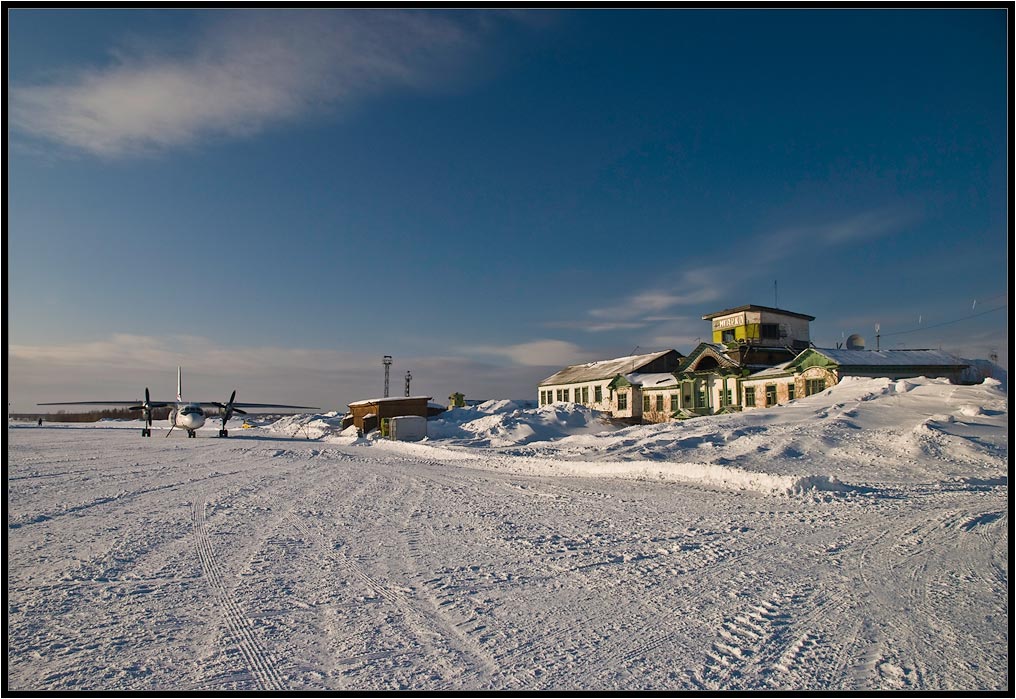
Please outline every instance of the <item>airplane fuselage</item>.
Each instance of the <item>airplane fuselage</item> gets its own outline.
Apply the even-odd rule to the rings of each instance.
[[[178,404],[176,408],[171,410],[169,414],[169,421],[172,426],[186,430],[190,433],[200,428],[204,425],[206,417],[205,413],[200,404],[194,403],[188,403],[186,404]]]

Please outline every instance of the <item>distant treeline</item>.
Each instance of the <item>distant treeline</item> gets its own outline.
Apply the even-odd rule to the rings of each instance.
[[[33,413],[11,414],[11,418],[18,420],[27,420],[36,421],[40,418],[47,422],[94,422],[104,419],[135,420],[143,419],[142,411],[131,411],[125,408],[111,408],[84,412],[68,412],[64,410],[60,410],[55,413]],[[152,417],[153,421],[168,419],[170,408],[166,407],[152,409]]]

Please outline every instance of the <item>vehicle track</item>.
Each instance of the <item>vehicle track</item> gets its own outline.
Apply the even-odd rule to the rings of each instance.
[[[206,528],[204,497],[197,497],[193,505],[193,527],[196,548],[206,580],[222,611],[225,622],[242,657],[260,691],[280,692],[286,690],[286,683],[277,669],[277,662],[271,653],[265,650],[250,620],[233,598],[224,581],[221,569]]]
[[[446,680],[470,687],[483,686],[497,669],[489,655],[456,624],[445,617],[441,607],[425,596],[418,595],[419,588],[388,582],[368,573],[355,559],[354,552],[348,543],[338,548],[319,531],[311,527],[291,509],[284,518],[326,558],[336,564],[354,579],[362,583],[401,615],[418,644],[441,670]],[[394,497],[401,502],[407,502],[413,490],[405,488],[409,482],[402,480],[402,489]],[[435,646],[435,636],[449,645],[447,650]],[[265,493],[268,499],[278,503],[278,495]],[[450,653],[454,656],[454,661],[445,657]]]

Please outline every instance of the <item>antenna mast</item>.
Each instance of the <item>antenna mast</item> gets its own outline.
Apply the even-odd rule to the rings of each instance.
[[[384,375],[384,396],[385,398],[389,397],[389,375],[390,367],[393,362],[391,355],[383,355]]]

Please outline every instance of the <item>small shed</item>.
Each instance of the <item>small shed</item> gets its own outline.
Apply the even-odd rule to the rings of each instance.
[[[389,438],[396,441],[417,441],[427,437],[427,419],[419,416],[401,416],[397,417],[389,418]]]
[[[377,398],[353,402],[348,405],[353,424],[364,434],[378,428],[382,419],[405,416],[418,416],[426,419],[428,415],[428,404],[432,397],[428,396],[417,396],[415,397],[399,397]]]

